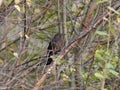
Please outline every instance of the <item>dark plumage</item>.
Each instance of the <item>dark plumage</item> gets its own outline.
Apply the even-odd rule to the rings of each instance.
[[[49,57],[55,54],[56,54],[62,50],[65,44],[65,41],[64,34],[57,33],[50,42],[48,46],[47,51],[48,60],[46,65],[47,65],[51,64],[53,60],[51,60],[53,59]]]

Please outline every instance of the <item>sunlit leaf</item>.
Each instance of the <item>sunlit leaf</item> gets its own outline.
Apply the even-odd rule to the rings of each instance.
[[[25,35],[26,39],[29,39],[29,36],[27,34]]]
[[[113,59],[114,62],[117,62],[119,59],[118,55],[117,57],[116,55]]]
[[[119,73],[114,70],[111,69],[108,71],[117,77],[119,77]]]
[[[15,0],[15,4],[18,4],[20,1],[21,0]]]
[[[40,11],[40,9],[39,8],[35,8],[34,12],[37,13],[41,12]]]
[[[120,23],[120,18],[117,18],[118,23]]]
[[[112,28],[111,27],[110,32],[114,35],[116,35],[116,31]]]
[[[23,37],[23,32],[19,32],[20,37]]]
[[[104,78],[104,77],[100,72],[96,72],[95,75],[96,77],[102,79],[100,78]]]
[[[0,0],[0,7],[2,5],[3,1],[4,0]]]
[[[104,58],[99,54],[95,54],[96,59],[99,60],[104,60]]]
[[[103,54],[104,50],[100,49],[102,50],[96,50],[96,52],[94,53],[99,54]]]
[[[120,15],[120,13],[113,8],[109,6],[108,5],[108,9],[119,15]]]
[[[76,71],[75,68],[70,68],[70,72],[75,72]]]
[[[68,79],[69,78],[68,75],[64,74],[62,74],[62,76],[64,79]]]
[[[84,79],[87,78],[88,74],[86,73],[81,72],[80,74]]]
[[[31,0],[26,0],[27,5],[30,7],[31,5]]]
[[[6,43],[2,43],[1,46],[1,48],[5,48],[6,47]]]
[[[110,68],[113,69],[114,69],[114,67],[111,63],[107,63],[106,66],[106,67],[110,69]]]
[[[104,88],[103,90],[109,90],[105,88]]]
[[[95,58],[99,60],[104,60],[103,56],[100,54],[104,53],[100,50],[96,50],[95,54]]]
[[[110,52],[104,52],[104,56],[106,60],[111,60],[111,57]]]
[[[18,58],[18,53],[14,52],[13,55]]]
[[[1,60],[0,58],[0,64],[4,63],[3,62],[2,58]]]
[[[14,6],[20,13],[20,7],[18,5],[14,5]]]
[[[72,11],[74,12],[78,11],[77,10],[76,4],[73,4],[72,7]]]

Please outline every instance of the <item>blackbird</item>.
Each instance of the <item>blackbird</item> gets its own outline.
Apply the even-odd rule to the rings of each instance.
[[[51,59],[50,56],[58,54],[58,52],[60,52],[63,48],[65,44],[65,40],[64,35],[65,34],[57,33],[52,39],[49,43],[47,50],[47,55],[48,59],[46,65],[50,65],[53,61],[52,57]]]

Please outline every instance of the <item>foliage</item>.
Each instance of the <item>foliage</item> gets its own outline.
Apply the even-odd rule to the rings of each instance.
[[[69,89],[78,90],[120,90],[120,84],[119,86],[120,80],[120,29],[119,31],[120,25],[120,0],[0,0],[0,27],[1,25],[0,32],[0,90],[31,90],[31,89],[35,90],[71,90]],[[56,55],[54,55],[50,58],[53,58],[55,63],[50,65],[46,66],[47,54],[47,48],[51,40],[57,32],[61,32],[65,34],[66,46]],[[35,88],[38,86],[38,88],[36,89]]]

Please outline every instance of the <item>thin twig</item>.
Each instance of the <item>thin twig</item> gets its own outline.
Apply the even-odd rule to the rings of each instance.
[[[110,15],[111,17],[114,12],[106,12],[101,16],[91,25],[90,25],[88,29],[84,30],[79,34],[78,38],[77,38],[67,46],[67,48],[62,52],[61,53],[58,57],[59,58],[56,58],[51,66],[47,71],[35,85],[35,87],[31,90],[38,90],[40,86],[44,83],[47,77],[47,75],[51,74],[52,69],[53,69],[56,64],[57,59],[61,59],[64,58],[65,55],[74,47],[80,42],[82,38],[83,38],[91,32],[95,30],[96,27],[97,29],[97,26],[101,24],[104,20],[104,18],[108,18]],[[116,3],[117,4],[112,7],[116,10],[120,7],[120,0]]]

